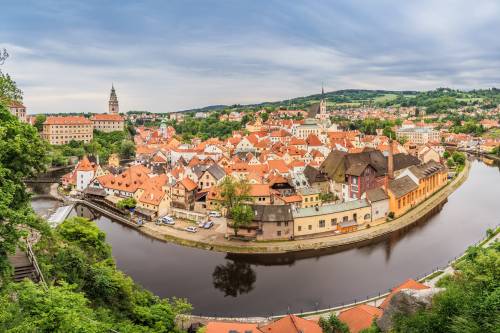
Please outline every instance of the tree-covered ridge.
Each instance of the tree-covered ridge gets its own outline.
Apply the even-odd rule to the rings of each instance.
[[[446,88],[438,88],[438,89],[427,91],[401,91],[379,90],[367,90],[353,89],[333,91],[285,100],[273,102],[268,102],[245,105],[221,105],[184,111],[189,113],[209,111],[232,110],[240,111],[244,110],[251,111],[255,111],[265,108],[273,109],[279,107],[294,109],[304,109],[317,102],[322,98],[326,99],[329,107],[345,108],[368,107],[426,107],[429,113],[444,111],[450,108],[456,108],[476,105],[486,108],[493,108],[500,104],[500,89],[495,88],[466,91]]]

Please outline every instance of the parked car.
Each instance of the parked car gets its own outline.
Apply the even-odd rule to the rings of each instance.
[[[198,221],[198,226],[199,228],[203,228],[205,224],[205,222],[203,221],[199,222]]]
[[[222,216],[220,212],[216,211],[210,211],[208,214],[209,217],[220,217]]]
[[[185,228],[185,232],[186,231],[194,233],[197,232],[197,228],[193,226],[189,226]]]
[[[203,226],[204,229],[209,229],[214,226],[214,223],[211,221],[207,221]]]
[[[162,217],[161,220],[164,224],[173,225],[175,224],[175,222],[173,218],[167,215],[167,216]]]

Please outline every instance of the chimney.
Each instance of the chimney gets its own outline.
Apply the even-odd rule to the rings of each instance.
[[[393,143],[392,139],[389,139],[389,148],[388,155],[387,172],[389,179],[394,179],[394,169],[393,150]]]

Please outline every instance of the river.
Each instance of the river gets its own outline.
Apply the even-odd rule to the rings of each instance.
[[[193,305],[195,314],[226,316],[261,316],[315,310],[358,300],[384,292],[407,279],[419,277],[441,266],[462,253],[470,245],[484,237],[486,229],[500,224],[500,169],[474,161],[467,181],[451,195],[440,211],[433,216],[387,238],[361,246],[323,252],[282,255],[231,255],[184,247],[155,240],[132,229],[98,215],[81,206],[76,208],[75,214],[94,218],[99,228],[105,232],[118,267],[147,289],[162,297],[186,297]],[[33,201],[33,207],[40,212],[54,204],[45,199]]]

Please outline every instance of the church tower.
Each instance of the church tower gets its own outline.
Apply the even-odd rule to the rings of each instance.
[[[322,82],[322,84],[321,97],[319,110],[319,114],[327,115],[326,114],[326,101],[324,95],[324,87]]]
[[[109,106],[108,113],[113,114],[118,114],[119,112],[119,105],[116,93],[113,84],[112,87],[109,102]]]

